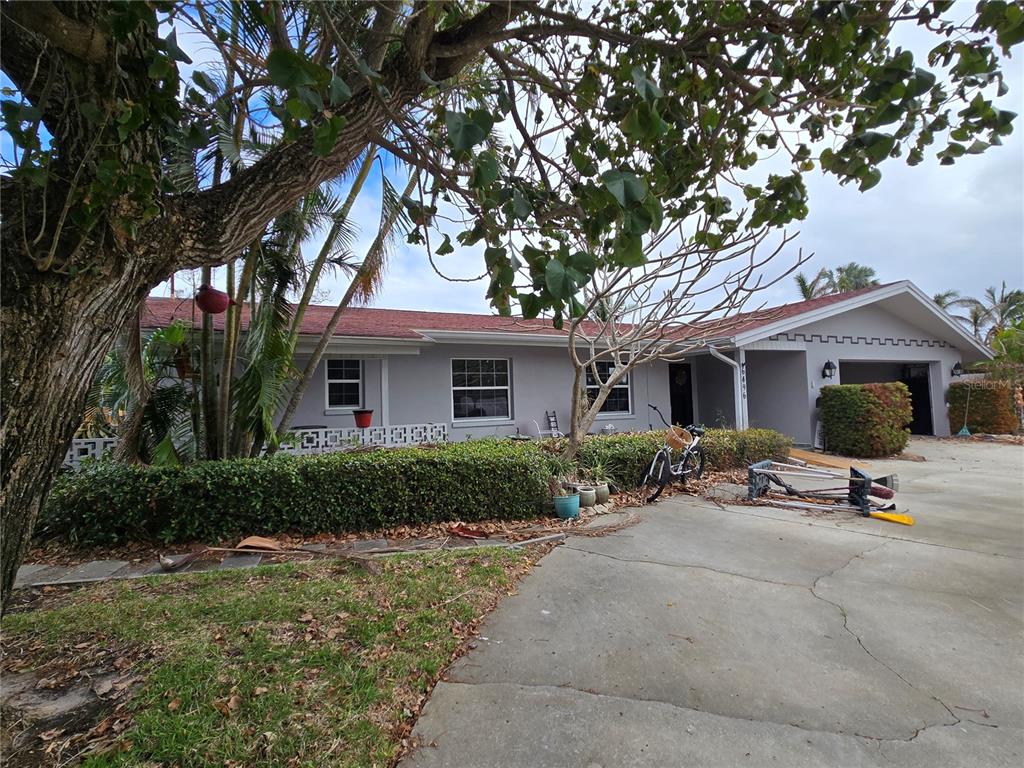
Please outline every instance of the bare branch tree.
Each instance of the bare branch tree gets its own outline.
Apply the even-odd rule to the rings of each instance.
[[[709,248],[702,237],[686,236],[679,222],[660,230],[645,247],[646,264],[638,268],[598,269],[584,290],[582,310],[568,323],[569,355],[574,371],[570,428],[566,456],[572,458],[615,387],[639,366],[679,360],[726,337],[738,325],[737,315],[750,307],[759,293],[779,282],[808,259],[800,250],[792,261],[768,278],[765,270],[797,235],[783,232],[776,246],[765,254],[758,253],[771,232],[765,227],[727,236],[719,247]],[[712,222],[701,218],[697,233],[707,233]],[[764,312],[762,303],[753,309]]]

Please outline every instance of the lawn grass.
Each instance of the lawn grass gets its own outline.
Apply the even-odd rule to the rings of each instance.
[[[102,750],[83,756],[85,766],[176,765],[384,766],[393,762],[424,698],[482,616],[530,565],[531,554],[516,549],[482,549],[467,553],[436,553],[383,559],[371,570],[349,562],[321,562],[111,583],[83,589],[61,598],[58,605],[8,615],[2,622],[5,667],[30,667],[49,675],[56,669],[86,669],[100,658],[124,678],[139,677],[112,728],[90,724],[92,734],[74,736],[63,751],[64,758],[82,748],[102,746]]]

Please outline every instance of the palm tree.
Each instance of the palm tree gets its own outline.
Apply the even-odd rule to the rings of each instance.
[[[959,290],[952,289],[934,294],[933,301],[942,309],[946,310],[960,297]]]
[[[842,293],[879,285],[880,281],[876,279],[875,270],[870,267],[853,262],[836,268],[832,274],[832,282],[834,286],[835,292]]]
[[[987,288],[981,299],[970,297],[962,297],[950,302],[948,306],[966,309],[968,315],[954,315],[954,317],[964,323],[978,339],[990,343],[1001,332],[1024,318],[1024,290],[1018,289],[1008,290],[1004,280],[999,290],[994,287]]]
[[[803,299],[807,300],[818,298],[833,292],[831,271],[822,268],[813,279],[809,279],[805,274],[801,272],[796,274],[795,280]]]
[[[832,270],[822,268],[813,279],[808,279],[804,273],[798,273],[795,278],[799,291],[804,299],[813,299],[837,293],[843,293],[881,284],[876,278],[874,269],[855,262],[851,262]]]
[[[192,394],[189,379],[193,378],[192,367],[196,359],[188,328],[182,321],[175,321],[167,327],[155,330],[143,339],[137,321],[131,324],[125,335],[125,343],[108,354],[88,395],[82,434],[116,436],[119,440],[117,460],[160,465],[171,465],[192,457],[196,449],[192,418]]]

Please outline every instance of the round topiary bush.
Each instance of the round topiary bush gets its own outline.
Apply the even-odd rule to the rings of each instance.
[[[910,433],[907,427],[912,420],[912,405],[908,388],[901,382],[868,384],[832,385],[823,387],[821,397],[821,416],[826,450],[848,456],[863,457],[879,457],[900,453],[906,446]]]

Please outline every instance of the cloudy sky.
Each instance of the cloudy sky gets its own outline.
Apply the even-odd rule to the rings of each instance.
[[[956,288],[963,295],[978,295],[1005,280],[1012,287],[1024,287],[1024,118],[1020,118],[1002,147],[993,147],[982,155],[961,157],[953,166],[940,167],[933,155],[942,145],[938,141],[924,163],[911,169],[900,158],[882,165],[883,181],[865,194],[852,185],[840,187],[835,179],[815,172],[807,175],[810,203],[809,217],[790,228],[800,232],[783,260],[793,259],[798,248],[815,256],[803,269],[809,273],[854,261],[873,267],[882,282],[910,279],[929,294]],[[486,282],[449,282],[435,272],[423,248],[399,242],[382,289],[372,306],[462,312],[491,312],[485,297]],[[379,177],[375,170],[352,212],[362,231],[357,250],[361,254],[373,239],[379,217]],[[1022,49],[1015,58],[1004,62],[1009,93],[998,106],[1024,115],[1024,53]],[[463,278],[478,275],[483,269],[482,249],[457,248],[456,253],[437,260],[447,276]],[[905,29],[896,42],[915,51],[917,61],[923,61],[934,36],[914,28]],[[760,299],[772,305],[800,298],[791,278],[767,291]],[[320,298],[328,302],[339,298],[345,287],[340,279],[328,279]],[[306,256],[312,259],[322,242],[316,239],[306,247]],[[395,177],[394,184],[400,190],[405,179]]]

